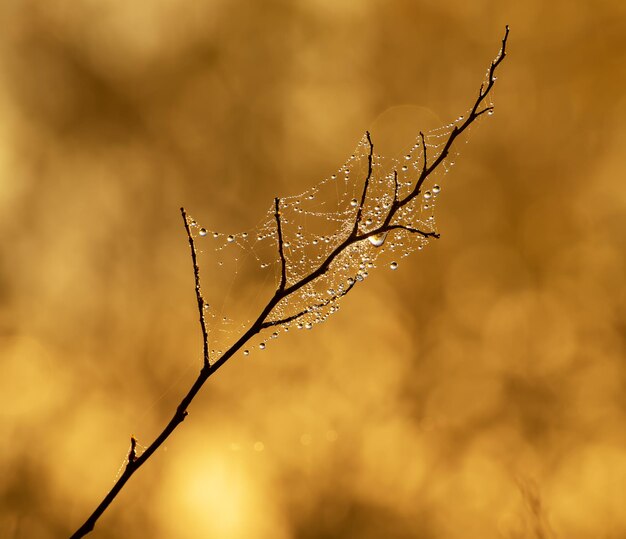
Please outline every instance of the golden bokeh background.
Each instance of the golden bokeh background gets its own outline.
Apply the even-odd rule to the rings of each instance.
[[[380,269],[344,301],[341,312],[313,331],[281,337],[262,354],[235,357],[203,389],[184,424],[131,481],[96,526],[93,538],[437,538],[617,538],[626,536],[626,417],[625,292],[626,4],[621,0],[582,1],[280,0],[121,1],[3,0],[0,4],[0,471],[0,538],[64,538],[77,528],[109,489],[125,457],[131,432],[146,446],[163,427],[200,367],[201,350],[188,248],[178,207],[216,228],[235,231],[253,227],[277,194],[294,195],[340,167],[367,128],[381,152],[396,152],[421,130],[444,124],[468,109],[508,22],[511,27],[510,47],[495,89],[496,114],[479,122],[443,187],[437,210],[441,239],[405,261],[396,273]]]

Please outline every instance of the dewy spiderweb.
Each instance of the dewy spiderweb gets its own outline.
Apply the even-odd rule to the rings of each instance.
[[[392,204],[410,195],[424,166],[424,151],[428,166],[441,153],[453,130],[465,121],[465,114],[447,125],[416,137],[414,143],[400,156],[388,159],[375,153],[368,133],[359,142],[354,152],[338,171],[302,193],[278,199],[286,273],[286,288],[290,287],[315,271],[320,265],[352,232],[359,209],[358,233],[369,233],[385,225],[399,225],[395,230],[373,235],[349,245],[334,258],[327,271],[295,291],[276,305],[267,318],[269,335],[262,335],[257,348],[265,349],[269,340],[291,329],[310,329],[338,310],[342,298],[374,269],[382,265],[395,270],[402,259],[414,251],[422,249],[436,233],[435,209],[443,177],[454,164],[455,156],[452,151],[430,175],[416,195],[398,209],[390,222],[385,222]],[[203,273],[207,276],[207,265],[216,264],[215,272],[230,279],[230,285],[203,286],[207,302],[205,313],[208,323],[211,362],[215,362],[250,324],[250,317],[258,313],[257,304],[262,306],[281,281],[281,260],[278,245],[276,205],[272,204],[265,216],[254,229],[237,233],[221,233],[191,220],[191,229],[199,250],[205,254],[202,264]],[[370,158],[372,170],[366,196],[361,204]],[[226,303],[236,314],[226,313]],[[491,115],[491,99],[485,105]]]

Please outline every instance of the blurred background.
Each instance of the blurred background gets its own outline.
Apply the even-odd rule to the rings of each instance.
[[[625,292],[626,4],[620,0],[583,1],[273,0],[120,1],[1,0],[0,11],[0,537],[18,539],[66,537],[84,521],[111,486],[127,454],[131,433],[147,446],[163,427],[200,368],[201,348],[188,246],[179,212],[180,205],[213,229],[241,231],[255,225],[276,195],[294,195],[335,171],[349,156],[363,132],[369,128],[379,151],[393,155],[422,131],[448,123],[471,106],[487,66],[498,51],[505,24],[511,25],[509,51],[493,94],[497,112],[474,127],[438,199],[438,223],[442,238],[406,260],[395,273],[380,269],[343,302],[341,312],[312,331],[279,338],[262,354],[235,357],[202,390],[183,425],[131,481],[99,522],[92,537],[315,539],[320,538],[616,538],[626,536],[626,431]]]

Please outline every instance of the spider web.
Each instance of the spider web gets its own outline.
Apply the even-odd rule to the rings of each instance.
[[[424,165],[424,153],[420,133],[401,155],[390,158],[379,155],[372,149],[366,135],[359,141],[354,152],[338,170],[304,192],[279,198],[280,217],[286,266],[286,288],[290,287],[316,270],[352,232],[368,171],[368,158],[372,151],[372,173],[359,224],[359,232],[374,231],[383,224],[395,196],[401,200],[411,192]],[[208,328],[211,362],[215,362],[256,318],[281,282],[281,270],[275,205],[272,204],[254,229],[238,232],[221,232],[194,220],[190,225],[200,256],[200,267],[203,275],[202,290],[208,305],[205,310]],[[272,325],[258,336],[255,347],[263,350],[282,333],[299,329],[311,329],[339,310],[342,299],[374,270],[380,267],[396,270],[404,257],[426,246],[431,238],[396,228],[384,234],[374,235],[346,247],[334,258],[327,271],[278,303],[267,319]],[[436,232],[436,208],[444,177],[454,164],[456,153],[452,151],[428,177],[419,194],[398,210],[390,224],[399,224],[429,233]],[[453,129],[464,121],[464,115],[454,121],[424,134],[427,161],[430,165],[441,152]],[[242,351],[248,356],[254,348]]]

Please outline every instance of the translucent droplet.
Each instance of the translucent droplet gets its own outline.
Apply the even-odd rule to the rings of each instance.
[[[368,218],[367,220],[366,218],[365,224],[367,225],[371,225],[373,221],[371,220],[373,219]]]
[[[279,336],[278,332],[273,332],[271,338],[275,339],[276,338]]]
[[[490,115],[490,116],[494,114],[494,110],[492,109],[488,111],[488,115]]]
[[[249,349],[248,351],[247,349],[243,351],[243,354],[244,356],[248,356],[250,352],[249,353]]]
[[[408,166],[407,165],[403,165],[405,166],[402,166],[402,171],[406,171],[405,172],[408,170]]]
[[[432,191],[434,194],[438,194],[441,190],[440,186],[437,184],[435,184],[432,189]]]
[[[312,329],[313,326],[311,322],[307,322],[304,327],[309,330]]]
[[[266,347],[266,343],[263,342],[259,344],[259,348],[262,350],[264,350]]]
[[[385,241],[387,233],[383,233],[377,234],[367,237],[369,241],[373,246],[378,247],[382,246]]]
[[[201,228],[199,231],[199,235],[203,237],[207,235],[207,230],[205,228]]]
[[[431,191],[426,191],[424,194],[424,199],[428,199],[427,200],[431,198],[432,196],[432,195]]]
[[[284,242],[283,246],[286,248],[289,248],[290,246],[290,242]]]
[[[393,261],[395,262],[391,262],[390,267],[391,270],[395,270],[399,267],[398,266],[397,262]]]
[[[358,203],[356,199],[353,198],[350,203],[350,204],[352,207],[356,207]]]
[[[218,232],[214,232],[213,235],[214,239],[215,238],[219,237],[219,233]]]
[[[233,235],[229,235],[227,238],[227,241],[230,243],[232,243],[235,239]]]
[[[409,160],[411,159],[411,155],[410,154],[406,154],[408,155],[405,155],[405,160]]]

